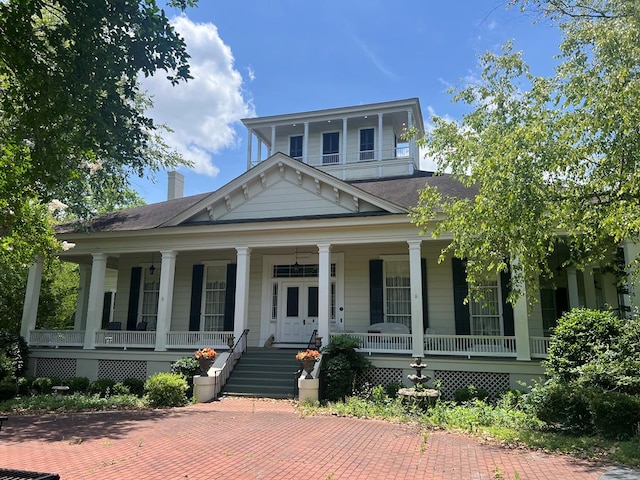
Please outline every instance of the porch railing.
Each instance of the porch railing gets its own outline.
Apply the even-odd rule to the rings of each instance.
[[[515,337],[509,336],[455,335],[425,335],[425,353],[437,355],[489,356],[494,357],[516,357],[516,342]]]
[[[110,330],[100,330],[95,332],[95,343],[96,347],[143,348],[154,348],[156,341],[156,331],[132,331]]]
[[[546,337],[530,337],[531,358],[547,358],[549,345],[550,343],[550,338]]]
[[[221,349],[228,348],[227,342],[229,337],[233,335],[233,331],[171,331],[167,333],[166,345],[168,349],[187,349],[205,347],[209,347]]]
[[[374,353],[406,353],[411,354],[412,350],[412,338],[411,334],[394,334],[372,333],[363,333],[351,332],[347,333],[339,332],[332,332],[331,337],[343,334],[350,336],[360,342],[360,351]]]
[[[245,329],[239,339],[237,339],[227,358],[222,366],[216,373],[216,381],[214,389],[214,398],[218,396],[224,386],[237,362],[247,348],[247,340],[249,329]],[[232,331],[230,335],[233,335]]]
[[[63,346],[71,346],[75,347],[84,345],[84,336],[85,332],[81,330],[31,330],[29,333],[29,344],[33,346],[52,346],[56,347]]]
[[[396,148],[379,150],[357,151],[349,151],[345,154],[343,153],[312,155],[307,155],[307,161],[308,164],[316,167],[371,162],[399,159],[409,159],[411,158],[409,145]]]

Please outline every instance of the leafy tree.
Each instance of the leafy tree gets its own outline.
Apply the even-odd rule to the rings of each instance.
[[[77,217],[83,218],[92,213],[86,206],[91,203],[104,204],[105,199],[120,204],[130,177],[176,164],[180,159],[161,142],[159,127],[145,114],[146,101],[139,88],[139,75],[149,76],[160,70],[166,71],[167,79],[174,84],[190,78],[186,47],[155,0],[6,0],[0,3],[0,264],[18,268],[29,264],[35,254],[46,254],[56,248],[46,207],[54,198],[64,202]],[[168,4],[182,9],[195,4],[196,0],[171,0]]]
[[[433,130],[421,140],[437,163],[439,171],[448,171],[464,184],[478,190],[474,199],[449,198],[432,188],[426,188],[412,216],[416,224],[438,236],[451,231],[453,240],[446,250],[461,258],[468,258],[467,271],[471,282],[479,282],[489,273],[506,270],[510,259],[517,257],[519,261],[511,266],[516,275],[527,282],[527,288],[535,289],[539,275],[553,277],[547,263],[558,243],[566,243],[571,253],[571,262],[578,266],[610,258],[616,245],[625,239],[640,240],[640,3],[629,0],[515,0],[523,8],[537,8],[560,29],[562,36],[557,69],[552,77],[537,77],[509,42],[500,53],[486,53],[480,59],[482,73],[477,81],[453,90],[454,101],[469,105],[472,109],[457,122],[435,117]],[[512,299],[520,293],[515,288]]]

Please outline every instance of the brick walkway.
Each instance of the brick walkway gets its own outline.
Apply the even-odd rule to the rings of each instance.
[[[280,479],[299,478],[327,480],[348,479],[422,479],[473,480],[495,479],[544,480],[597,480],[608,468],[566,456],[508,449],[495,445],[486,445],[473,438],[441,432],[428,432],[424,437],[416,427],[379,421],[327,416],[299,417],[292,402],[228,398],[217,402],[167,410],[33,416],[11,416],[0,432],[0,468],[7,468],[58,473],[62,480],[103,479],[150,479],[191,480],[216,478],[235,479]]]

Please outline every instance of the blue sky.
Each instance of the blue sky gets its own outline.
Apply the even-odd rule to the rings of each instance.
[[[507,0],[462,0],[445,2],[433,0],[364,1],[358,0],[274,0],[267,2],[256,0],[215,1],[200,0],[200,5],[180,16],[175,12],[167,12],[187,42],[194,79],[184,86],[172,87],[160,78],[146,79],[143,84],[154,97],[155,106],[151,114],[157,121],[168,124],[175,132],[166,136],[167,142],[196,164],[193,169],[179,168],[185,176],[185,195],[215,190],[243,172],[246,167],[246,132],[239,118],[287,113],[419,97],[426,122],[434,114],[459,119],[465,107],[452,103],[447,88],[461,85],[478,77],[478,55],[488,50],[496,51],[508,40],[513,40],[516,51],[520,49],[535,74],[546,75],[553,73],[553,57],[558,53],[559,33],[545,21],[535,23],[537,14],[507,7]],[[166,172],[159,172],[155,183],[135,178],[132,185],[149,204],[166,199]]]

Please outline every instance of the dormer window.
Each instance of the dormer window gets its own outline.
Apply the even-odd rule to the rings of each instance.
[[[362,161],[370,160],[374,160],[374,128],[365,128],[360,130],[360,146],[359,159]]]
[[[332,164],[336,164],[340,162],[339,147],[339,132],[330,132],[326,133],[323,133],[323,165]]]
[[[297,160],[301,160],[303,156],[303,138],[302,134],[297,136],[291,136],[290,139],[289,152],[289,156]]]

